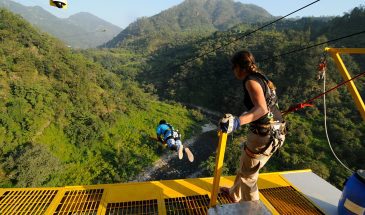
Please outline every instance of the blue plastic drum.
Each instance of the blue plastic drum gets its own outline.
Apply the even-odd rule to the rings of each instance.
[[[365,170],[358,170],[349,178],[345,184],[340,201],[339,202],[338,209],[338,213],[341,215],[345,214],[346,215],[354,215],[352,214],[361,215],[365,215]]]

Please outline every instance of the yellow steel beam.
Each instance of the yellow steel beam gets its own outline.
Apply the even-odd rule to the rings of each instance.
[[[165,215],[167,214],[164,200],[163,198],[159,198],[158,201],[158,215]]]
[[[227,138],[227,133],[220,132],[218,133],[219,137],[219,141],[216,156],[216,161],[214,175],[213,183],[213,187],[210,200],[210,207],[214,207],[217,203],[216,204],[217,200],[220,179],[222,171],[225,150]]]
[[[345,81],[347,81],[351,79],[351,77],[349,73],[340,56],[340,53],[353,54],[365,54],[365,48],[325,48],[325,52],[326,51],[330,53],[332,58],[334,59],[336,64],[339,69],[341,74]],[[361,115],[364,121],[365,121],[365,106],[360,94],[359,93],[353,81],[349,81],[346,85],[347,85],[348,89],[350,92]]]
[[[327,51],[334,52],[342,54],[365,54],[365,48],[332,48],[326,47],[325,50]]]
[[[109,194],[108,189],[105,189],[102,196],[97,212],[97,215],[102,215],[106,214],[107,205],[108,203],[107,199]]]
[[[53,214],[56,210],[63,197],[65,193],[65,189],[64,188],[60,188],[57,193],[55,197],[45,212],[45,214]]]

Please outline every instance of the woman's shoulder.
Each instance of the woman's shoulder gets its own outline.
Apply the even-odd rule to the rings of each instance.
[[[251,73],[248,75],[247,76],[244,80],[244,84],[245,83],[250,80],[253,80],[259,82],[261,84],[265,84],[266,81],[267,83],[268,79],[267,80],[266,76],[259,72],[254,72],[256,73]]]

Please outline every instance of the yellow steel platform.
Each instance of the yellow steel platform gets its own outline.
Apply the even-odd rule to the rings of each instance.
[[[196,178],[192,179],[186,179],[130,183],[114,184],[108,184],[85,186],[75,186],[55,188],[22,188],[0,189],[0,214],[75,214],[189,214],[207,214],[213,183],[213,178]],[[310,172],[310,170],[297,171],[261,174],[258,183],[261,201],[272,214],[323,214],[319,209],[287,180],[282,175],[286,173],[291,173]],[[222,177],[219,186],[230,186],[233,184],[234,176]],[[218,194],[218,205],[231,203],[226,195]]]

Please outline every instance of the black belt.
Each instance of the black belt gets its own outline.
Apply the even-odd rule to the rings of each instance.
[[[174,139],[172,135],[170,137],[169,135],[166,139],[165,137],[165,141],[169,140],[170,139]]]

